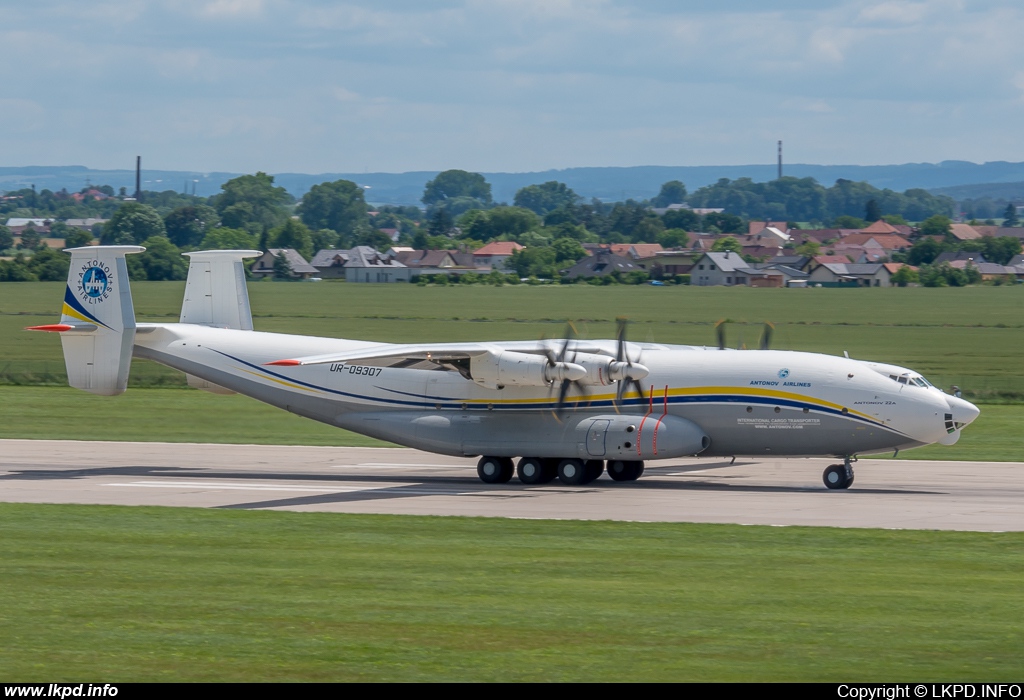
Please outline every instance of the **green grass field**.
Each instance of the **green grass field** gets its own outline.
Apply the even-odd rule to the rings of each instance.
[[[416,517],[4,504],[0,506],[0,673],[7,682],[52,680],[131,681],[466,681],[503,680],[622,681],[1019,681],[1023,643],[1024,535],[1002,534]]]
[[[1024,337],[1024,288],[1016,286],[955,289],[773,289],[670,287],[511,286],[425,287],[398,285],[297,284],[262,282],[249,285],[255,326],[261,330],[395,342],[531,339],[561,335],[566,319],[574,319],[585,338],[613,337],[616,316],[630,317],[632,340],[693,344],[714,344],[713,322],[727,317],[729,344],[756,346],[764,320],[776,323],[775,348],[840,354],[846,349],[853,357],[897,363],[920,371],[938,386],[960,385],[969,399],[1024,402],[1024,376],[1019,370]],[[51,335],[21,332],[25,326],[53,322],[60,310],[62,283],[0,283],[0,384],[65,384],[59,341]],[[138,319],[175,320],[179,314],[184,283],[143,282],[132,285]],[[183,385],[183,375],[152,363],[136,362],[132,372],[132,386]]]

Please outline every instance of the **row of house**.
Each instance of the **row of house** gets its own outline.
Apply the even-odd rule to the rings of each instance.
[[[464,274],[469,273],[488,274],[494,270],[505,271],[510,257],[516,251],[525,248],[518,243],[494,241],[473,252],[454,250],[420,250],[396,246],[383,253],[369,246],[359,246],[349,249],[322,249],[308,263],[293,249],[270,249],[256,260],[251,273],[257,277],[273,276],[277,256],[283,254],[292,276],[301,278],[344,279],[349,282],[363,282],[384,283],[409,281],[415,276],[437,274]]]

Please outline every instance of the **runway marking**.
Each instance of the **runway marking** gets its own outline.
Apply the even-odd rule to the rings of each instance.
[[[414,467],[421,468],[444,469],[465,469],[467,465],[440,465],[433,463],[364,463],[362,464],[350,465],[340,464],[331,466],[335,468],[381,468],[392,469]]]
[[[153,482],[110,483],[105,486],[128,487],[164,488],[201,488],[213,490],[275,491],[328,493],[341,492],[350,492],[394,488],[390,485],[372,486],[351,486],[311,487],[272,485],[244,485],[203,482]]]

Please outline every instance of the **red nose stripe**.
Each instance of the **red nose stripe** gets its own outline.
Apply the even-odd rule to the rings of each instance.
[[[66,324],[51,324],[49,325],[43,325],[31,327],[27,327],[25,330],[35,331],[56,332],[63,332],[72,330],[73,326]]]
[[[298,366],[302,364],[299,360],[289,359],[286,359],[265,363],[265,366]]]

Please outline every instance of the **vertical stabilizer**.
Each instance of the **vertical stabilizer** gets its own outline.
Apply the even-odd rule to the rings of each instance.
[[[250,250],[211,250],[184,253],[190,260],[184,300],[179,322],[251,331],[253,327],[242,259],[259,256],[261,252]]]
[[[136,326],[125,258],[127,254],[144,252],[145,248],[138,246],[89,246],[65,250],[72,256],[62,312],[60,331],[65,362],[70,386],[100,395],[116,395],[124,392],[127,386]]]

